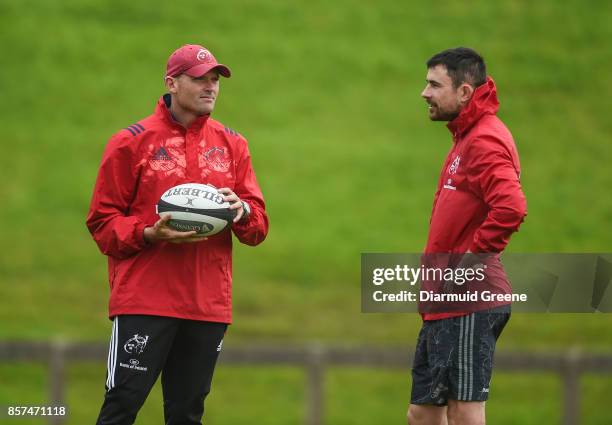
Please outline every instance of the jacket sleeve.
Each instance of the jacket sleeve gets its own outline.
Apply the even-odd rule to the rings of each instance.
[[[527,213],[526,200],[522,190],[519,178],[520,172],[518,160],[514,161],[507,147],[498,139],[492,137],[475,139],[469,149],[469,164],[468,177],[472,185],[479,187],[481,195],[489,210],[484,221],[475,233],[469,250],[473,252],[502,252],[508,243],[512,234],[517,231]]]
[[[249,217],[232,225],[232,229],[239,241],[245,244],[253,246],[260,244],[267,236],[269,225],[268,217],[265,210],[265,205],[262,193],[257,181],[252,165],[247,143],[245,139],[241,137],[239,141],[243,143],[243,147],[237,161],[236,172],[236,182],[234,191],[240,199],[247,202],[251,209],[251,213]]]
[[[126,258],[142,250],[146,245],[143,233],[145,225],[138,217],[129,215],[130,206],[137,188],[138,176],[129,144],[134,141],[128,136],[123,136],[119,133],[111,138],[105,149],[95,185],[86,224],[95,241],[103,254],[117,258]]]

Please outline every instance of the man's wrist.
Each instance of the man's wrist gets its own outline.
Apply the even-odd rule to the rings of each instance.
[[[243,214],[240,220],[240,221],[244,221],[248,220],[248,219],[251,214],[251,209],[249,204],[245,201],[241,200],[242,205],[243,209]]]
[[[143,230],[143,238],[146,244],[152,244],[155,242],[154,238],[154,234],[153,227],[145,227]]]

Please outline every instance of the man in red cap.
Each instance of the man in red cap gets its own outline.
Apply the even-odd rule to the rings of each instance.
[[[205,398],[210,390],[214,368],[231,315],[231,290],[232,232],[242,244],[257,245],[265,239],[269,227],[264,201],[252,167],[247,141],[245,137],[209,117],[219,94],[219,76],[230,78],[230,69],[219,63],[207,49],[198,45],[185,45],[174,52],[168,60],[165,81],[167,93],[160,97],[154,114],[114,134],[107,145],[101,163],[86,224],[100,249],[108,258],[110,290],[109,317],[113,322],[108,360],[105,398],[97,421],[98,425],[127,425],[132,423],[161,372],[164,401],[165,424],[170,425],[201,424]],[[166,226],[170,216],[157,217],[155,206],[161,195],[169,188],[184,183],[202,183],[215,186],[236,213],[231,229],[207,238],[192,232],[179,232]]]

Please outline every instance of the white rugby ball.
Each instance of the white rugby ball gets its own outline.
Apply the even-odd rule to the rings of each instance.
[[[171,218],[167,225],[178,231],[195,231],[199,234],[207,236],[217,234],[226,228],[236,215],[235,210],[229,210],[229,203],[223,200],[223,196],[212,186],[195,183],[188,183],[175,186],[165,191],[158,202],[156,208],[159,215],[170,212]]]

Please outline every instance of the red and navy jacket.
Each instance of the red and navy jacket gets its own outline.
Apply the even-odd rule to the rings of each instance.
[[[125,314],[155,315],[227,323],[231,323],[232,253],[232,231],[241,243],[257,245],[265,239],[269,226],[263,197],[254,173],[246,139],[236,132],[207,116],[199,117],[187,130],[174,120],[169,112],[170,96],[166,95],[159,100],[154,114],[112,136],[105,149],[96,182],[86,223],[101,252],[108,256],[108,268],[110,287],[109,317]],[[148,245],[143,238],[144,227],[152,226],[160,217],[156,214],[156,203],[167,188],[184,183],[201,183],[230,188],[252,208],[249,217],[202,242],[178,244],[164,242]]]
[[[446,125],[452,134],[453,144],[442,168],[434,200],[425,255],[472,252],[477,253],[501,253],[507,245],[512,234],[518,230],[526,215],[526,200],[521,188],[519,156],[511,133],[496,115],[499,105],[494,81],[489,77],[485,83],[477,88],[468,104],[463,108],[458,116]],[[499,262],[491,268],[487,282],[498,295],[511,293],[510,284]],[[487,308],[491,308],[508,303],[495,302],[490,304],[474,303],[464,313],[423,313],[424,320],[432,320],[460,315]]]

